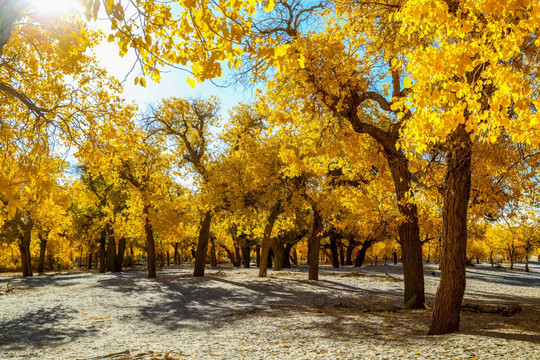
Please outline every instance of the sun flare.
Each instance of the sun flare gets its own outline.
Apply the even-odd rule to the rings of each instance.
[[[82,8],[81,0],[32,0],[31,3],[32,5],[40,14],[53,16],[65,13],[68,13],[79,10]]]

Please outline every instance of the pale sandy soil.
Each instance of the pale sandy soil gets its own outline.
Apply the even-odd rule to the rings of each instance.
[[[158,272],[158,280],[148,280],[144,271],[128,271],[118,274],[79,273],[28,278],[12,275],[0,275],[0,359],[317,359],[540,359],[540,264],[533,263],[531,272],[511,271],[480,266],[468,269],[468,280],[465,300],[481,304],[520,304],[524,310],[512,316],[490,315],[463,311],[460,333],[435,337],[426,335],[430,320],[430,310],[400,311],[403,287],[401,266],[369,266],[359,269],[322,267],[320,282],[307,282],[307,269],[301,268],[270,273],[270,278],[257,279],[257,269],[208,269],[206,278],[191,278],[189,268]],[[439,280],[439,273],[435,265],[425,265],[427,301],[431,302]],[[13,291],[5,292],[9,280]],[[361,276],[350,276],[357,271]]]

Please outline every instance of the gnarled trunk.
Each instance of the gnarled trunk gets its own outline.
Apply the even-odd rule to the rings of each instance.
[[[277,203],[273,205],[268,216],[264,231],[262,245],[261,247],[260,260],[259,277],[267,277],[268,260],[269,254],[269,249],[271,234],[276,220],[279,215],[282,211],[281,202],[277,202]]]
[[[406,308],[411,308],[415,309],[424,308],[425,297],[424,291],[422,248],[420,237],[418,221],[418,211],[416,205],[406,202],[406,196],[411,188],[412,177],[408,167],[408,161],[404,154],[396,151],[390,152],[386,151],[385,154],[389,164],[396,192],[398,203],[398,211],[405,217],[398,227],[399,240],[402,250],[402,257],[405,289],[404,294],[404,303]]]
[[[210,237],[210,232],[211,222],[213,215],[212,211],[210,210],[205,213],[205,214],[201,222],[201,228],[200,226],[199,236],[195,258],[194,271],[194,277],[204,277],[206,258],[208,249],[208,245]]]
[[[445,334],[458,331],[460,318],[460,308],[464,293],[466,284],[465,266],[467,235],[467,214],[471,183],[471,163],[472,143],[463,125],[460,125],[450,137],[451,147],[447,155],[447,171],[445,181],[445,190],[443,210],[443,219],[440,266],[441,270],[440,282],[435,297],[432,321],[429,333],[433,335]]]
[[[339,260],[339,256],[336,236],[334,234],[330,234],[330,246],[329,246],[331,253],[332,264],[333,268],[339,268],[340,265]]]
[[[361,267],[363,264],[367,250],[373,245],[374,241],[375,240],[369,239],[362,243],[361,247],[358,252],[358,256],[356,258],[354,263],[354,267]]]
[[[291,250],[294,245],[295,244],[290,243],[286,243],[288,244],[285,244],[284,251],[283,268],[288,268],[288,269],[292,268],[290,257]]]
[[[273,255],[274,253],[273,270],[276,271],[283,270],[284,262],[285,258],[284,249],[282,241],[278,238],[273,238],[271,241],[272,249]]]

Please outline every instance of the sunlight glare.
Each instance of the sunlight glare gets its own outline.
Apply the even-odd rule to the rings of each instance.
[[[79,11],[83,8],[80,0],[32,0],[31,3],[32,5],[40,14],[52,16],[67,13],[71,13],[75,11]]]

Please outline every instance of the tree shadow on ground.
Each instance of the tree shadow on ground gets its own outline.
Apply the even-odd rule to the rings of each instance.
[[[283,279],[231,278],[224,276],[209,276],[202,278],[182,277],[174,274],[162,275],[153,280],[144,279],[142,273],[136,275],[132,273],[112,276],[98,280],[97,287],[104,287],[139,299],[135,301],[125,300],[137,315],[125,315],[124,321],[137,321],[140,317],[171,330],[177,330],[179,326],[184,326],[205,328],[210,324],[215,327],[229,324],[237,319],[234,315],[248,313],[259,312],[266,314],[269,310],[278,309],[281,313],[298,311],[304,309],[317,309],[335,306],[351,308],[378,309],[394,309],[400,305],[402,295],[400,291],[385,291],[359,288],[333,281],[310,282],[306,280]],[[155,295],[147,301],[144,297]]]
[[[469,315],[465,315],[462,328],[462,332],[465,334],[510,340],[529,342],[535,344],[540,344],[540,309],[538,308],[527,308],[521,312],[510,316],[494,315],[478,314],[474,313]]]
[[[58,305],[52,308],[40,309],[23,314],[25,315],[6,321],[0,320],[0,348],[7,351],[20,350],[38,349],[42,347],[60,345],[81,337],[90,336],[95,333],[94,327],[86,328],[82,328],[69,323],[76,318],[77,311]]]
[[[58,287],[67,287],[79,284],[86,278],[93,275],[90,273],[81,273],[77,274],[47,275],[43,275],[28,277],[17,276],[0,278],[0,288],[5,289],[9,283],[13,290],[14,291],[39,289],[38,288],[51,286]]]

